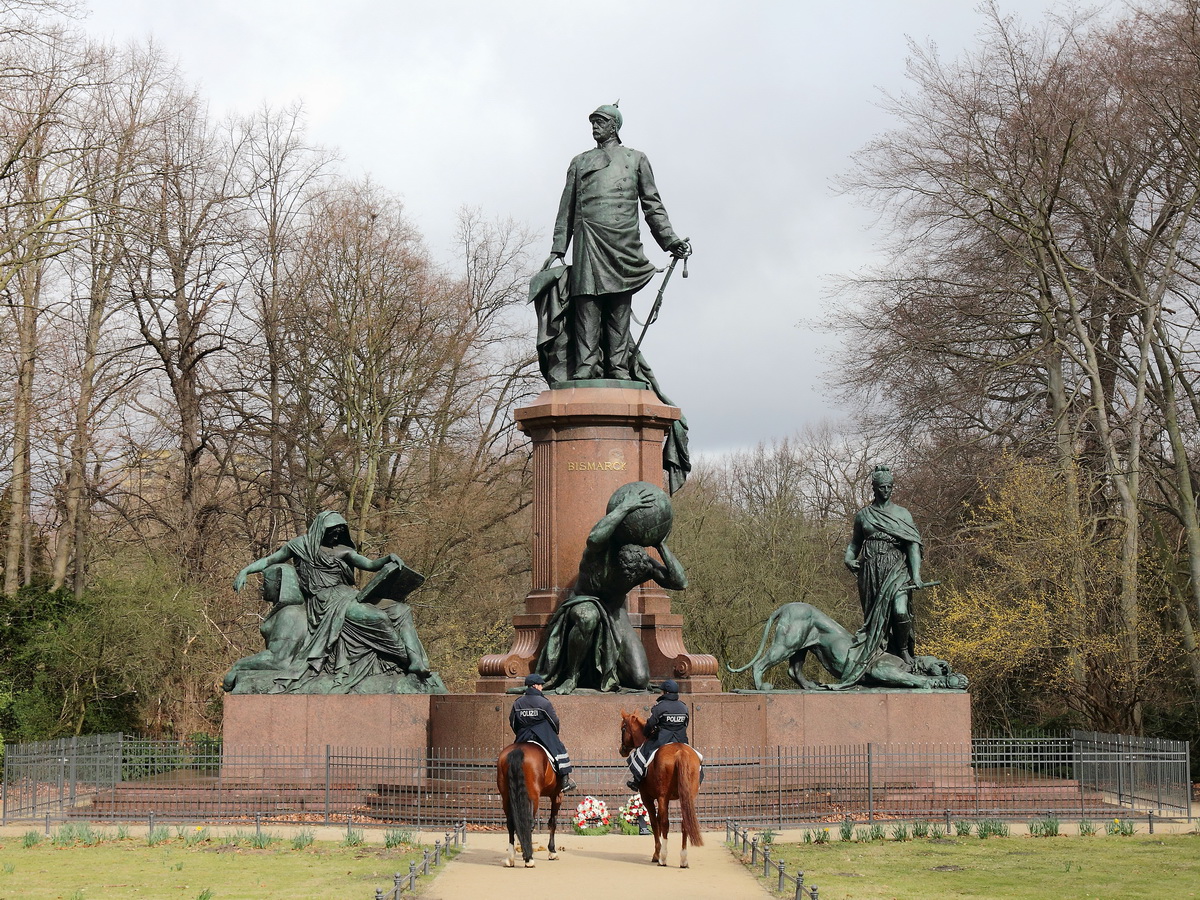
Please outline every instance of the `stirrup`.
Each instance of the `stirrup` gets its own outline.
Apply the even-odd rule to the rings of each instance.
[[[565,782],[560,789],[560,793],[566,793],[575,790],[578,786],[574,781],[570,775],[568,775]]]
[[[627,780],[626,784],[628,788],[634,791],[640,791],[640,784],[632,778]]]

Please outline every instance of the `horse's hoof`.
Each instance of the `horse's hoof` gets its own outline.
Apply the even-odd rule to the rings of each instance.
[[[515,866],[515,864],[513,860],[505,858],[503,861],[504,868],[505,867],[511,868]]]
[[[556,860],[559,858],[557,853],[555,852],[549,854],[549,860]]]
[[[527,868],[532,868],[536,867],[536,863],[533,859],[524,862],[524,866]]]
[[[660,860],[656,863],[661,867],[667,867],[668,863],[664,860]]]

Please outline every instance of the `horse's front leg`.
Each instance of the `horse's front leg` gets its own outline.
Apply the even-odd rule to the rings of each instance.
[[[551,796],[551,803],[549,829],[549,836],[548,847],[550,860],[554,860],[558,859],[555,840],[557,816],[559,812],[562,800],[562,794],[557,792]]]
[[[669,800],[664,796],[661,801],[661,807],[659,817],[659,823],[661,831],[661,849],[658,862],[659,865],[664,867],[668,865],[669,816]]]
[[[651,860],[652,863],[658,863],[660,854],[660,841],[658,823],[657,801],[643,794],[643,803],[646,810],[655,845],[654,853]]]

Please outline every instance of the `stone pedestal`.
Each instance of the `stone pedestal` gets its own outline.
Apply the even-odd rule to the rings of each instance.
[[[545,391],[529,405],[515,411],[518,427],[532,438],[534,449],[534,479],[532,539],[532,590],[526,595],[524,612],[514,617],[515,635],[510,651],[481,658],[476,691],[495,694],[520,683],[535,663],[547,623],[573,583],[588,533],[605,513],[607,501],[617,487],[637,480],[666,487],[661,454],[668,430],[681,417],[680,409],[662,403],[653,392],[622,382],[609,382],[607,386],[570,387]],[[677,678],[683,693],[719,692],[715,657],[688,653],[682,639],[682,616],[671,614],[668,594],[652,583],[632,591],[627,602],[631,620],[647,652],[652,679]]]
[[[757,756],[777,748],[842,747],[870,744],[911,744],[971,747],[971,715],[969,694],[951,691],[851,691],[847,692],[784,692],[761,694],[700,694],[689,698],[691,742],[708,755],[730,750],[734,755]],[[550,695],[562,725],[561,732],[573,757],[596,759],[617,757],[621,711],[647,715],[656,695],[594,694]],[[477,747],[502,747],[513,738],[507,720],[513,697],[450,694],[431,697],[430,742],[434,752]]]
[[[436,695],[226,695],[223,730],[224,745],[240,754],[308,749],[323,752],[325,748],[385,749],[392,753],[489,755],[513,740],[507,719],[515,696],[476,694]],[[775,749],[874,744],[910,744],[971,747],[970,697],[965,693],[948,691],[880,691],[703,694],[690,697],[690,740],[706,754],[725,750],[753,757]],[[573,756],[595,759],[617,758],[621,710],[646,715],[657,697],[650,694],[587,694],[550,697],[562,722],[562,734]]]

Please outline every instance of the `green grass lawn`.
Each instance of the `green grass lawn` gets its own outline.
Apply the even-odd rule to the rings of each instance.
[[[48,838],[28,848],[20,838],[6,838],[0,845],[0,900],[102,900],[108,898],[144,898],[151,900],[337,900],[372,900],[376,888],[391,889],[393,872],[408,872],[409,860],[418,860],[422,854],[409,848],[351,847],[318,841],[302,849],[294,849],[289,839],[278,840],[265,849],[255,849],[244,836],[235,843],[226,836],[194,841],[190,847],[173,832],[170,840],[151,847],[144,838],[117,840],[111,837],[96,845],[54,846]]]
[[[1020,837],[979,839],[974,837],[857,843],[833,841],[825,845],[778,844],[772,856],[784,861],[790,874],[803,869],[807,885],[817,884],[822,900],[935,900],[942,898],[977,898],[981,900],[1084,900],[1146,898],[1169,900],[1200,898],[1200,834],[1175,835]]]

